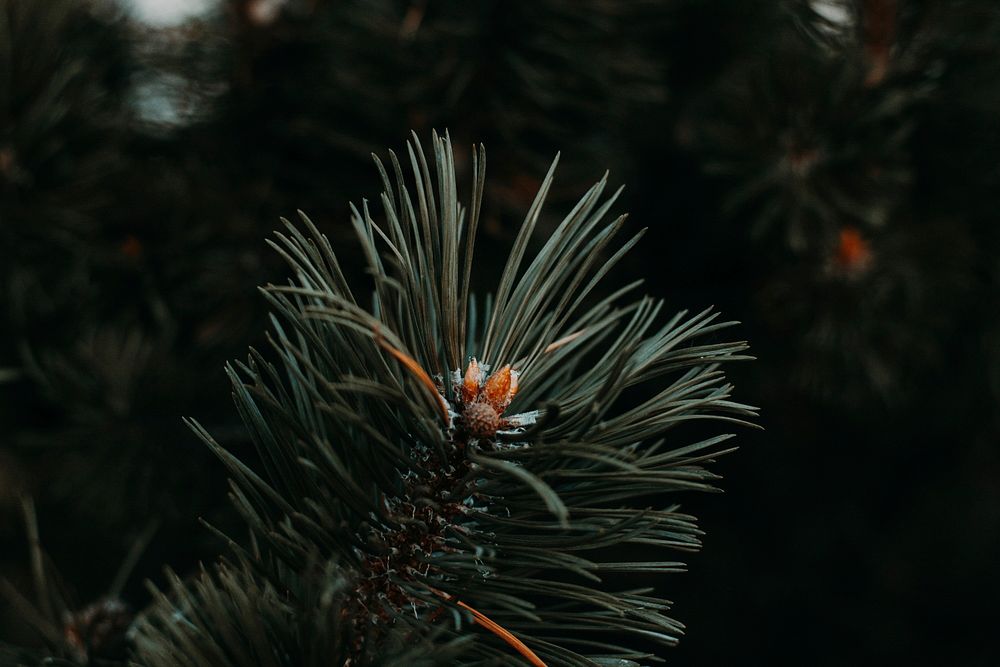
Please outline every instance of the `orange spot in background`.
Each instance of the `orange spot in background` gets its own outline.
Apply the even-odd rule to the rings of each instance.
[[[122,254],[132,259],[138,259],[143,253],[143,244],[138,238],[130,234],[119,244],[119,249]]]
[[[896,21],[898,13],[897,0],[866,0],[863,4],[864,45],[868,61],[868,69],[864,83],[869,88],[877,86],[884,80],[888,73],[890,68],[891,51],[895,41],[896,27]]]
[[[864,267],[871,257],[870,244],[855,227],[845,227],[840,230],[839,240],[835,256],[836,263],[846,269],[858,269]]]

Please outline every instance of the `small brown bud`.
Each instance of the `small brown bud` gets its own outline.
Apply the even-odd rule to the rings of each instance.
[[[466,430],[471,436],[482,439],[493,437],[500,425],[500,417],[492,406],[486,403],[473,403],[465,408],[463,415],[464,425]]]

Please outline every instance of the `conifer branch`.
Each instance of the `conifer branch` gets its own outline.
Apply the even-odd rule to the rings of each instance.
[[[710,310],[661,321],[663,303],[648,297],[622,303],[634,284],[595,299],[610,268],[640,237],[615,245],[625,217],[608,218],[619,192],[604,198],[607,176],[590,189],[533,256],[528,250],[556,171],[554,161],[523,223],[495,293],[480,311],[470,288],[477,266],[472,254],[484,183],[485,151],[475,150],[470,214],[459,203],[450,139],[434,134],[429,161],[416,135],[406,148],[412,179],[408,179],[396,154],[375,163],[383,183],[381,223],[366,202],[353,209],[353,222],[375,290],[369,308],[359,302],[330,243],[303,214],[304,232],[290,222],[271,245],[288,261],[294,277],[287,285],[268,285],[263,294],[273,309],[270,358],[253,350],[246,362],[229,366],[237,406],[257,448],[261,469],[255,471],[220,446],[195,422],[191,426],[231,471],[233,500],[252,531],[254,549],[237,548],[240,565],[224,565],[190,585],[176,579],[142,631],[141,652],[153,667],[180,662],[249,666],[271,647],[252,648],[251,626],[261,622],[331,630],[328,654],[362,665],[381,658],[392,641],[462,642],[461,665],[524,660],[533,665],[639,664],[651,656],[627,647],[633,641],[675,644],[682,626],[666,615],[670,604],[644,591],[609,591],[602,582],[603,572],[664,574],[684,569],[674,560],[628,560],[634,544],[686,550],[697,548],[699,532],[691,518],[663,499],[667,492],[714,489],[716,477],[702,467],[727,451],[725,434],[667,446],[670,429],[698,419],[749,426],[755,409],[732,400],[721,364],[747,358],[745,342],[719,342],[715,335],[731,325]],[[336,578],[336,609],[318,618],[312,589]],[[252,619],[243,587],[257,591],[284,620]],[[471,620],[490,632],[469,634]],[[285,632],[261,627],[254,636]]]

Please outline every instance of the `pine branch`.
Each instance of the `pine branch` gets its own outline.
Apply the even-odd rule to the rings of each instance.
[[[589,190],[535,254],[527,249],[554,176],[554,163],[531,206],[493,297],[482,312],[469,287],[486,156],[481,146],[474,151],[472,209],[459,205],[450,139],[434,135],[430,162],[416,136],[407,147],[410,181],[396,153],[376,163],[383,180],[381,223],[366,202],[353,210],[354,225],[373,283],[371,306],[362,305],[330,243],[303,214],[302,229],[289,223],[272,244],[291,266],[294,280],[262,291],[272,307],[272,358],[252,350],[247,362],[229,366],[237,407],[254,441],[262,468],[255,471],[220,446],[195,422],[192,427],[230,470],[233,500],[255,536],[253,550],[236,547],[244,565],[204,576],[192,589],[175,582],[173,596],[163,596],[139,652],[157,666],[176,658],[225,654],[225,664],[250,665],[261,656],[238,655],[235,631],[248,632],[247,602],[233,599],[235,576],[268,599],[268,586],[291,586],[280,572],[307,578],[322,553],[343,580],[336,593],[350,622],[332,642],[329,655],[370,661],[394,633],[446,641],[475,637],[460,664],[523,660],[548,665],[637,664],[652,657],[628,644],[674,645],[683,627],[666,614],[670,604],[644,591],[612,591],[601,582],[605,572],[658,575],[683,569],[674,560],[627,560],[633,544],[685,550],[697,548],[699,533],[692,518],[663,500],[666,492],[714,489],[715,477],[702,466],[726,451],[724,435],[668,447],[668,430],[700,419],[748,426],[755,409],[734,401],[719,364],[747,358],[745,343],[717,343],[715,334],[730,326],[713,313],[679,314],[659,325],[663,303],[649,298],[620,303],[634,285],[594,301],[610,268],[638,240],[615,241],[625,218],[608,218],[617,194],[605,198],[606,177]],[[308,598],[291,591],[292,623],[312,623]],[[199,617],[189,631],[169,619],[170,613]]]

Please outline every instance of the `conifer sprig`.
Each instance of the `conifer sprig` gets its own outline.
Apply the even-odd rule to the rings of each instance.
[[[699,547],[696,523],[663,495],[673,491],[712,490],[715,476],[701,466],[725,450],[728,435],[713,435],[691,444],[668,444],[667,431],[686,421],[711,419],[746,425],[754,409],[732,400],[719,364],[745,357],[745,343],[716,343],[715,333],[730,325],[709,311],[661,320],[662,302],[646,297],[622,303],[639,284],[627,285],[599,298],[603,279],[642,234],[618,243],[625,216],[608,219],[619,192],[605,198],[606,176],[588,191],[535,254],[528,249],[556,170],[554,162],[524,220],[494,295],[481,300],[471,294],[476,233],[484,184],[485,150],[474,150],[471,207],[460,206],[450,139],[434,135],[430,163],[415,135],[404,157],[414,177],[408,181],[401,159],[391,152],[388,167],[376,157],[384,188],[380,223],[367,202],[353,209],[353,221],[373,283],[371,304],[348,281],[332,245],[303,214],[304,231],[289,223],[272,244],[292,267],[294,280],[262,290],[272,309],[273,361],[253,350],[247,362],[230,366],[236,403],[257,447],[263,471],[253,470],[219,445],[196,423],[193,427],[230,469],[233,500],[252,528],[254,548],[240,551],[242,561],[263,563],[261,576],[275,579],[274,571],[311,572],[319,553],[347,572],[342,590],[351,655],[367,660],[384,636],[397,632],[445,640],[476,634],[461,664],[521,658],[534,665],[636,665],[654,657],[633,644],[673,645],[683,627],[665,614],[670,606],[650,589],[611,591],[601,582],[605,573],[664,573],[683,569],[674,560],[630,561],[629,550],[650,546],[689,550]],[[234,575],[224,574],[196,586],[228,586]],[[211,636],[213,619],[202,614],[200,636]]]

